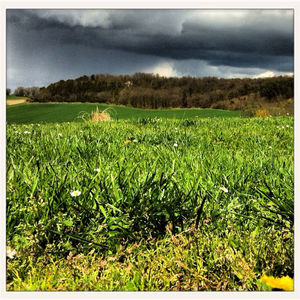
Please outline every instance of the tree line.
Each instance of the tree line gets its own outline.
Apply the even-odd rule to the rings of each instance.
[[[292,98],[294,93],[294,78],[285,76],[253,79],[248,78],[242,79],[237,78],[233,79],[228,79],[212,77],[197,78],[195,77],[174,77],[168,78],[157,75],[145,73],[136,73],[133,75],[117,75],[99,74],[88,76],[82,76],[76,79],[63,80],[53,83],[46,87],[38,88],[34,87],[25,89],[21,87],[17,88],[17,93],[28,97],[35,102],[93,102],[124,105],[142,108],[157,108],[180,107],[184,108],[193,107],[217,107],[218,103],[223,103],[232,101],[238,99],[242,101],[243,97],[250,95],[258,101],[264,100],[275,102],[284,99]]]
[[[34,98],[38,96],[40,89],[40,88],[35,86],[31,87],[27,87],[27,88],[21,86],[16,88],[13,94],[16,96],[21,97],[23,97]],[[11,94],[11,90],[10,88],[6,88],[6,96],[8,96]]]

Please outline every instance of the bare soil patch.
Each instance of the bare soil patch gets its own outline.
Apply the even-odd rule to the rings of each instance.
[[[19,99],[17,100],[6,100],[6,105],[13,105],[22,103],[26,102],[26,99]]]

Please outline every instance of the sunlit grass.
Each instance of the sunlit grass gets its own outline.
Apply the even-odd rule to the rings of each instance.
[[[294,218],[293,201],[293,117],[286,116],[277,118],[168,120],[149,118],[131,121],[89,122],[78,123],[7,125],[7,243],[10,251],[15,251],[13,257],[8,259],[8,288],[19,290],[35,289],[106,290],[256,290],[261,288],[257,281],[264,273],[277,277],[289,276],[293,279],[293,222]]]
[[[151,109],[141,109],[122,106],[101,104],[81,103],[59,103],[61,104],[49,103],[31,104],[20,104],[7,107],[7,112],[6,119],[9,124],[16,123],[16,124],[45,123],[52,123],[57,122],[61,123],[69,121],[70,122],[81,122],[90,118],[90,116],[97,108],[101,111],[105,111],[109,113],[111,119],[118,120],[131,120],[155,118],[181,119],[194,118],[211,118],[216,117],[220,118],[231,117],[237,117],[240,115],[240,111],[233,111],[213,109],[161,109],[157,110]]]

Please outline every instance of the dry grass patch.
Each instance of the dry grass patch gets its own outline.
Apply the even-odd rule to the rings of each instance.
[[[270,115],[267,109],[258,109],[255,114],[255,117],[269,117]]]
[[[16,99],[6,100],[6,105],[14,105],[26,102],[28,100],[25,98],[23,99]]]
[[[107,121],[111,120],[110,114],[105,110],[101,112],[99,112],[98,107],[97,107],[95,111],[92,111],[91,116],[91,121],[99,122],[100,121]]]

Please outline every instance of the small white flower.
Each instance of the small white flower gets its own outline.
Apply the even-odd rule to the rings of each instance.
[[[289,126],[290,125],[286,125],[287,129]]]
[[[269,149],[272,149],[271,145],[270,147],[269,145]]]
[[[95,168],[94,171],[96,172],[100,172],[100,168]]]
[[[40,126],[39,122],[37,125],[38,126]]]
[[[179,128],[175,128],[176,132],[178,129]]]
[[[28,131],[24,131],[24,134],[30,134],[30,132]]]
[[[58,133],[58,136],[62,136],[62,133]]]
[[[16,251],[15,250],[7,249],[6,252],[6,256],[11,259],[13,259],[16,253]]]
[[[178,147],[178,144],[176,143],[174,143],[174,147]]]
[[[283,129],[286,127],[282,126],[282,130]]]
[[[228,189],[224,187],[220,187],[220,188],[223,192],[228,193]]]
[[[139,141],[136,139],[134,139],[133,142],[136,143]]]
[[[83,130],[80,130],[80,133],[83,133]]]
[[[76,197],[80,195],[82,193],[80,191],[76,190],[70,193],[72,197]]]

